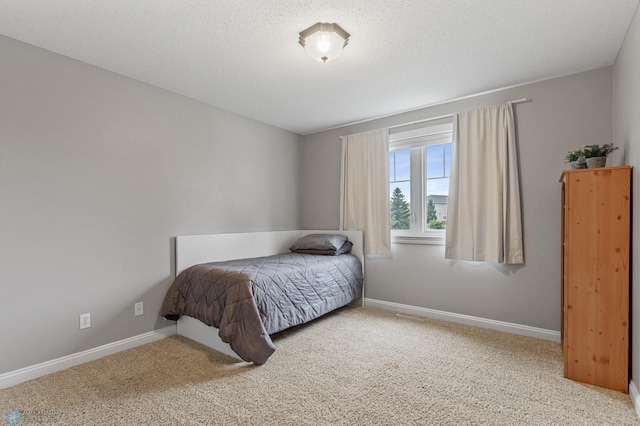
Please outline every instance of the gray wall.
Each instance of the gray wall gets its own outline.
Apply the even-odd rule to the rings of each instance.
[[[612,137],[612,68],[608,67],[565,77],[522,86],[351,126],[306,136],[301,147],[303,228],[336,228],[339,224],[340,136],[358,132],[466,110],[482,106],[526,97],[533,101],[515,106],[519,142],[526,264],[522,266],[502,266],[494,264],[444,260],[444,246],[408,245],[392,244],[392,259],[366,259],[366,293],[368,298],[559,331],[560,327],[560,187],[558,180],[565,166],[563,159],[568,150],[587,144],[609,142]]]
[[[613,139],[616,144],[623,146],[626,153],[625,163],[634,166],[632,173],[633,208],[632,225],[632,242],[631,319],[631,367],[632,379],[636,387],[640,384],[640,341],[638,337],[640,329],[640,263],[638,259],[640,252],[640,240],[638,232],[640,228],[640,97],[640,33],[640,13],[636,10],[636,14],[629,29],[614,66],[613,79],[614,83],[613,100]]]
[[[0,374],[123,339],[169,325],[158,318],[160,304],[173,275],[173,237],[180,234],[296,229],[301,225],[297,180],[298,174],[299,136],[4,37],[0,37],[0,279],[3,326],[0,330]],[[79,313],[92,313],[92,328],[79,330]],[[139,300],[145,303],[145,315],[134,318],[132,305]]]

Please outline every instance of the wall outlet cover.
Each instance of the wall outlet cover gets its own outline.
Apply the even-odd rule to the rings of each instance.
[[[90,313],[85,313],[87,314],[81,314],[80,317],[80,329],[83,329],[91,327],[91,322]]]

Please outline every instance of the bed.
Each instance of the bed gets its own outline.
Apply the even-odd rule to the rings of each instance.
[[[176,236],[176,277],[166,295],[160,314],[167,320],[177,320],[177,333],[242,361],[264,364],[275,350],[270,335],[291,327],[310,321],[340,307],[363,300],[364,262],[362,233],[358,231],[297,230],[287,231]],[[295,253],[288,250],[295,242]]]

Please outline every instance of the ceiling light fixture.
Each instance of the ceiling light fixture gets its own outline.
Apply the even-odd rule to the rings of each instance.
[[[308,55],[319,62],[328,62],[338,57],[341,53],[343,48],[347,45],[350,35],[336,23],[323,23],[319,22],[315,24],[299,33],[299,42],[303,47]]]

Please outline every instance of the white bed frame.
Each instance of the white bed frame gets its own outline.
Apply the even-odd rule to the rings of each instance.
[[[346,235],[353,244],[351,252],[361,260],[364,269],[363,235],[361,231],[313,230],[254,232],[180,236],[176,237],[176,276],[182,271],[190,266],[202,263],[264,256],[288,252],[292,243],[304,235],[315,233],[337,233]],[[187,316],[181,316],[177,323],[177,334],[184,336],[241,361],[237,354],[228,345],[219,338],[217,329],[209,326],[194,318]],[[364,302],[364,288],[362,299]]]

